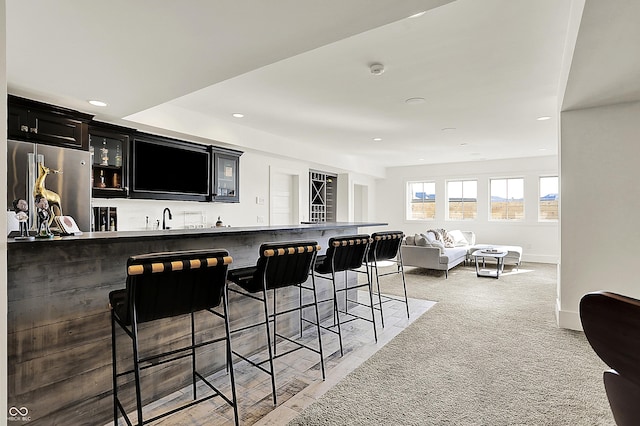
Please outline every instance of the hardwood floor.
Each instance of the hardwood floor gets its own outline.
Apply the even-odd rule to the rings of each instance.
[[[275,360],[276,382],[278,405],[273,405],[270,376],[244,361],[235,360],[234,368],[240,421],[241,425],[273,426],[285,424],[330,389],[408,326],[413,321],[433,306],[434,302],[409,298],[410,318],[406,318],[406,309],[403,302],[393,301],[384,304],[385,328],[381,327],[379,314],[376,310],[376,323],[378,334],[378,343],[374,341],[371,323],[359,320],[348,322],[342,326],[344,356],[340,356],[338,335],[324,330],[322,337],[325,362],[326,380],[322,380],[318,354],[302,349]],[[184,425],[233,425],[233,411],[221,398],[217,397],[152,423],[161,426]],[[152,416],[156,412],[188,402],[192,397],[191,386],[170,395],[145,407],[145,417]],[[230,388],[227,372],[221,371],[207,378],[229,396]],[[303,340],[312,345],[317,341],[314,327],[304,331]],[[201,383],[197,387],[199,397],[210,391]],[[284,352],[286,343],[278,344],[278,350]],[[357,307],[365,315],[370,312],[365,308]],[[359,297],[369,296],[364,292],[360,292]],[[265,359],[259,353],[256,359]],[[119,424],[127,424],[121,418]]]

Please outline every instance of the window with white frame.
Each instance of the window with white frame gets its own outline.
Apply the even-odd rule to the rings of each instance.
[[[436,203],[435,182],[420,181],[422,182],[407,182],[407,197],[408,201],[407,206],[407,220],[430,220],[435,219]]]
[[[477,215],[477,180],[456,180],[447,182],[447,207],[449,220],[460,220],[475,219]]]
[[[539,221],[557,221],[559,216],[558,214],[559,210],[559,181],[557,176],[547,176],[539,178],[539,204],[538,215]]]
[[[491,220],[522,220],[524,217],[524,178],[507,178],[503,179],[490,179],[490,198]]]

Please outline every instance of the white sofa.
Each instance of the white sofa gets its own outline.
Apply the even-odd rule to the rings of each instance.
[[[404,265],[445,271],[445,278],[448,278],[448,271],[459,264],[465,262],[468,257],[470,247],[475,246],[475,234],[471,231],[456,231],[448,231],[449,235],[460,238],[454,238],[454,247],[445,247],[443,243],[437,240],[431,232],[406,237],[401,247],[402,260]]]
[[[507,255],[503,260],[504,264],[519,266],[521,262],[522,252],[522,247],[518,246],[483,244],[476,244],[476,237],[473,231],[452,230],[447,232],[453,239],[453,247],[445,247],[443,243],[437,240],[434,234],[430,232],[406,237],[401,247],[403,265],[445,271],[445,278],[448,278],[448,271],[459,264],[472,259],[471,254],[477,250],[491,248],[507,251]]]

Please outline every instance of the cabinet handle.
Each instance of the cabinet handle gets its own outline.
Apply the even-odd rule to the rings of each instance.
[[[31,133],[33,133],[37,134],[38,132],[38,131],[37,127],[34,127],[29,129]]]
[[[29,130],[28,126],[26,125],[21,125],[20,127],[20,131],[24,132],[28,132]]]

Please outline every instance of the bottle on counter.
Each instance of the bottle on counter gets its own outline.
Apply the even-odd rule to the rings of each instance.
[[[216,222],[215,226],[218,227],[223,227],[223,223],[220,216],[218,216],[218,220]]]
[[[110,223],[110,227],[109,229],[110,231],[114,231],[116,230],[115,225],[115,220],[112,216]]]

